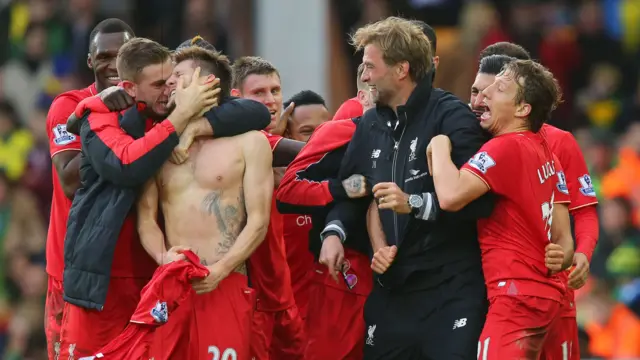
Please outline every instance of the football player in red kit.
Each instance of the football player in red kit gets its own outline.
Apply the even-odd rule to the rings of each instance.
[[[307,241],[312,225],[311,216],[300,214],[283,214],[283,234],[287,256],[287,261],[291,275],[291,281],[294,297],[302,319],[306,319],[309,300],[309,289],[312,276],[314,260],[313,256],[309,250]],[[287,121],[287,127],[284,136],[290,139],[306,143],[317,127],[330,119],[330,115],[326,107],[324,99],[318,94],[309,90],[305,90],[293,95],[284,105],[285,110],[290,106],[294,106]]]
[[[116,69],[115,62],[119,48],[127,41],[135,36],[131,28],[119,19],[107,19],[97,25],[90,34],[90,45],[87,63],[94,73],[95,82],[87,88],[65,92],[56,98],[49,109],[46,124],[53,167],[53,193],[46,251],[47,272],[49,276],[45,310],[45,330],[47,339],[49,360],[57,358],[60,348],[60,330],[64,307],[62,281],[64,264],[63,249],[69,211],[74,194],[79,185],[80,150],[81,146],[79,137],[68,132],[66,128],[67,119],[75,110],[80,101],[94,95],[111,86],[117,85],[119,81]]]
[[[573,289],[578,289],[585,284],[589,271],[589,263],[597,242],[599,230],[598,215],[596,209],[597,199],[584,158],[574,137],[569,133],[544,123],[541,130],[554,154],[558,157],[563,166],[570,198],[569,210],[574,220],[576,247],[573,264],[575,268],[570,272],[561,273],[560,277],[569,285],[561,310],[560,316],[552,326],[545,344],[541,359],[567,359],[578,360],[580,357]],[[529,53],[519,45],[506,42],[502,42],[488,46],[481,54],[480,68],[472,87],[471,105],[475,113],[480,114],[484,111],[482,91],[491,84],[505,62],[512,61],[505,55],[525,60],[530,59]]]
[[[293,295],[290,272],[287,262],[283,233],[283,218],[276,208],[274,195],[269,226],[265,240],[249,259],[248,264],[250,284],[256,291],[257,305],[254,317],[251,346],[254,359],[303,359],[306,338],[304,332],[304,325]],[[297,142],[267,132],[274,128],[279,118],[283,103],[279,73],[275,67],[267,61],[258,57],[244,57],[236,60],[233,66],[233,75],[231,95],[254,100],[262,103],[271,111],[271,123],[264,132],[270,142],[272,151],[282,146],[298,146]],[[278,163],[274,158],[274,165]]]
[[[312,282],[309,291],[309,309],[306,325],[309,342],[304,359],[362,359],[365,326],[363,316],[364,303],[372,287],[372,280],[367,239],[359,252],[355,248],[359,247],[351,241],[359,236],[352,236],[347,245],[353,245],[342,249],[344,264],[341,274],[334,274],[334,267],[325,264],[315,263],[311,278]],[[343,120],[332,121],[319,126],[309,142],[287,169],[277,193],[278,208],[287,213],[310,213],[312,218],[316,220],[304,243],[306,247],[320,252],[319,236],[325,224],[326,210],[329,204],[345,190],[337,179],[341,161],[347,146],[356,128],[356,122],[348,118]],[[354,106],[349,105],[353,99],[347,100],[339,109],[349,109],[349,116],[358,117],[366,110],[375,105],[365,84],[359,82],[358,103]],[[363,69],[361,65],[358,72],[358,82]],[[363,227],[363,234],[367,237]]]
[[[485,110],[480,119],[482,127],[494,136],[461,170],[457,169],[450,159],[451,144],[446,136],[438,136],[433,138],[427,150],[428,159],[440,205],[444,210],[456,211],[488,191],[494,192],[498,197],[495,209],[490,218],[478,221],[479,240],[490,306],[478,349],[478,359],[510,359],[515,358],[538,359],[547,332],[558,314],[565,292],[565,286],[557,275],[550,274],[549,269],[561,270],[570,266],[574,254],[567,207],[556,203],[566,201],[567,193],[560,163],[538,132],[560,100],[560,90],[552,74],[542,66],[530,60],[519,60],[508,63],[492,84],[483,91]],[[562,264],[550,264],[546,252],[549,247],[555,247],[565,255]]]

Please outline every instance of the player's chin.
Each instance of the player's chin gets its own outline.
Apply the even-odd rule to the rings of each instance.
[[[160,116],[165,116],[169,114],[170,113],[167,102],[162,101],[155,104],[153,108],[154,113]]]

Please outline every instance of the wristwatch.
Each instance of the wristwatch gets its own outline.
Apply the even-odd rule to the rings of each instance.
[[[408,199],[408,203],[411,209],[411,213],[415,216],[419,213],[424,203],[423,197],[421,195],[411,194]]]

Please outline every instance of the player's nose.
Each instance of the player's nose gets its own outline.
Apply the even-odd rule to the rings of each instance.
[[[481,92],[479,92],[475,98],[474,103],[472,103],[472,107],[476,107],[475,108],[483,106],[483,101],[485,97],[485,95]]]

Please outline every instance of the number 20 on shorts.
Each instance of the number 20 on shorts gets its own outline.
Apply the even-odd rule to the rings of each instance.
[[[213,355],[212,360],[237,360],[237,355],[236,351],[232,348],[228,348],[226,349],[221,353],[220,349],[216,346],[209,346],[208,349],[208,353]]]

